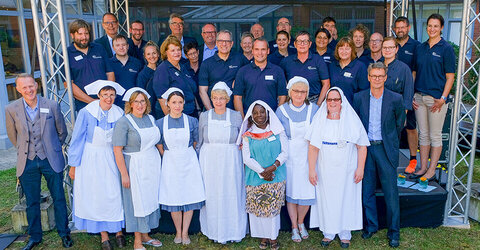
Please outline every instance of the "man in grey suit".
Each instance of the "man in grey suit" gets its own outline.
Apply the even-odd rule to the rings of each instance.
[[[8,137],[17,150],[17,164],[16,173],[26,197],[27,208],[26,209],[28,225],[29,242],[23,249],[32,249],[42,241],[42,233],[40,207],[41,175],[43,175],[46,181],[54,203],[55,218],[57,230],[62,240],[63,247],[68,248],[74,245],[70,233],[63,184],[63,171],[65,163],[62,151],[62,146],[67,136],[67,130],[63,116],[57,103],[37,95],[37,84],[30,74],[20,74],[15,81],[17,90],[23,97],[6,106],[6,124]]]

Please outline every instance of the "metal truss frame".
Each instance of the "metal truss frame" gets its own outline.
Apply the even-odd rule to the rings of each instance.
[[[109,0],[110,12],[114,14],[117,18],[119,21],[119,33],[124,33],[128,35],[128,37],[130,37],[129,26],[130,26],[129,13],[129,3],[128,5],[129,0]]]
[[[477,0],[464,0],[463,7],[463,13],[460,37],[460,48],[458,62],[454,108],[452,119],[450,137],[450,157],[448,165],[448,177],[447,188],[448,194],[444,217],[444,225],[448,226],[463,227],[469,228],[469,216],[470,198],[478,128],[480,105],[479,71],[480,65],[480,37],[473,32],[475,25],[480,25],[480,13],[476,11],[477,4]],[[468,148],[466,149],[459,146],[459,143],[466,144]],[[456,187],[465,191],[464,193],[456,191]],[[469,124],[472,126],[464,126]]]
[[[388,33],[392,36],[394,35],[393,28],[393,23],[398,17],[403,16],[407,17],[408,14],[409,4],[408,0],[391,0],[390,3],[390,18],[389,22],[390,24]]]

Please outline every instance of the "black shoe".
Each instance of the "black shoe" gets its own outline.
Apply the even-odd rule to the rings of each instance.
[[[125,247],[126,246],[126,242],[125,237],[124,235],[118,235],[120,236],[116,236],[116,242],[118,247],[121,248]]]
[[[110,240],[105,240],[107,241],[102,242],[101,248],[103,249],[101,250],[113,250],[113,246],[111,245]]]
[[[22,250],[29,250],[33,249],[33,248],[41,243],[41,241],[37,242],[30,240],[29,240],[27,244]]]
[[[364,231],[362,233],[362,238],[364,239],[368,239],[372,237],[376,232],[372,232]]]
[[[410,179],[418,179],[424,175],[425,175],[426,171],[424,173],[420,174],[416,174],[415,172],[410,175],[409,176]]]
[[[73,240],[70,235],[67,235],[60,238],[62,239],[62,244],[64,248],[68,248],[72,247],[74,243]]]
[[[341,248],[349,248],[350,243],[348,243],[340,241],[340,244]]]
[[[333,240],[326,241],[322,240],[321,243],[322,247],[328,247]]]
[[[389,239],[389,246],[393,248],[395,248],[399,247],[400,244],[399,240]]]

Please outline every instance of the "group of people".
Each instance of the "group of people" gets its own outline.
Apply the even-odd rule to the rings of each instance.
[[[409,37],[410,24],[407,18],[401,16],[393,23],[396,38],[369,32],[365,26],[357,25],[348,36],[338,39],[334,19],[328,16],[312,38],[307,31],[300,31],[292,38],[290,21],[286,18],[278,19],[276,39],[269,42],[263,38],[263,27],[258,23],[240,37],[241,53],[233,52],[232,32],[225,30],[217,31],[214,23],[202,26],[203,45],[199,46],[194,38],[183,36],[184,19],[179,14],[171,14],[169,24],[172,34],[157,44],[143,40],[143,22],[131,22],[130,39],[118,33],[118,19],[108,12],[101,21],[106,35],[90,43],[91,26],[81,19],[70,23],[70,34],[73,42],[68,51],[73,93],[78,113],[68,151],[69,176],[74,180],[73,197],[73,221],[76,228],[92,233],[100,233],[102,249],[114,249],[108,233],[114,233],[117,247],[125,247],[125,232],[134,234],[134,249],[144,249],[144,245],[159,247],[163,243],[148,234],[159,225],[160,209],[170,212],[176,229],[175,244],[191,244],[188,232],[194,210],[200,210],[201,231],[207,238],[222,244],[241,241],[247,233],[260,240],[259,248],[279,249],[280,210],[286,204],[292,227],[291,238],[295,243],[309,238],[304,219],[310,209],[310,228],[320,228],[324,236],[320,244],[326,248],[338,235],[342,249],[350,247],[351,231],[363,229],[362,238],[369,239],[378,229],[375,189],[379,178],[386,202],[389,246],[398,247],[400,243],[400,214],[397,184],[397,172],[401,130],[407,129],[411,159],[405,171],[412,178],[424,177],[433,181],[442,146],[441,131],[447,108],[445,103],[453,83],[455,60],[453,49],[441,36],[444,20],[440,14],[432,14],[427,21],[428,41],[420,43]],[[36,95],[37,84],[29,74],[21,74],[16,80],[16,87],[23,97],[6,107],[8,137],[18,149],[17,175],[26,195],[30,239],[25,249],[31,249],[41,242],[39,199],[39,179],[44,174],[53,197],[58,231],[66,248],[73,244],[67,224],[65,199],[61,185],[64,163],[62,148],[67,132],[58,104]],[[416,158],[419,143],[421,164],[418,170]]]

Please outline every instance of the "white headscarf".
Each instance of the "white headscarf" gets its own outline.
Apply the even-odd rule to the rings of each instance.
[[[222,81],[220,81],[216,83],[212,89],[212,91],[215,90],[225,90],[228,96],[230,97],[232,94],[232,90],[228,87],[226,83]]]
[[[129,101],[130,98],[133,93],[137,91],[144,93],[147,97],[148,100],[150,97],[150,96],[147,91],[139,87],[134,87],[132,88],[131,88],[127,91],[123,97],[122,101]]]
[[[339,128],[340,133],[337,142],[340,144],[347,142],[356,143],[361,139],[368,137],[364,127],[359,117],[346,98],[342,90],[337,87],[332,87],[327,92],[326,97],[314,117],[311,125],[304,138],[309,141],[314,147],[320,148],[325,137],[323,130],[327,125],[327,115],[328,113],[326,100],[329,93],[333,90],[337,90],[340,94],[342,101],[341,106]],[[367,139],[366,143],[369,144]]]
[[[278,118],[275,113],[268,104],[263,101],[259,100],[257,100],[250,105],[243,121],[238,135],[236,144],[239,145],[241,144],[243,134],[247,131],[248,123],[248,118],[252,116],[253,109],[256,104],[260,105],[265,108],[266,112],[267,111],[270,130],[276,135],[280,134],[285,129]],[[252,124],[252,126],[257,126],[254,124]]]
[[[289,80],[286,88],[289,89],[295,84],[300,82],[306,84],[309,88],[309,83],[307,79],[303,77],[299,76],[295,76]]]

